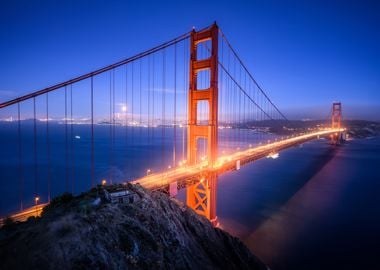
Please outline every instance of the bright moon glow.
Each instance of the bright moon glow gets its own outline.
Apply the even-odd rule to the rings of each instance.
[[[121,112],[126,112],[127,110],[127,106],[123,105],[121,109],[123,111]]]

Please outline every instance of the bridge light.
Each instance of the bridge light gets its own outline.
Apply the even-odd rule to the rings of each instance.
[[[37,207],[38,203],[40,199],[41,198],[37,196],[34,198],[36,209],[36,215],[38,215],[37,209],[38,211]]]
[[[101,185],[104,186],[105,186],[107,182],[106,179],[104,179],[101,181]]]
[[[151,173],[151,169],[148,168],[146,172],[147,176],[148,175]]]
[[[41,198],[37,196],[34,198],[35,202],[35,206],[36,214],[34,215],[38,216],[38,209],[37,204],[38,206],[38,202],[40,199]]]

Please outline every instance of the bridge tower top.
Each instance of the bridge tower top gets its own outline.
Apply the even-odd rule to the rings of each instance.
[[[188,162],[192,165],[197,162],[197,141],[199,138],[203,138],[207,140],[207,158],[210,165],[214,164],[217,158],[218,106],[218,26],[214,23],[210,28],[197,32],[193,29],[190,39],[190,65],[188,111],[189,118],[188,135]],[[197,118],[197,114],[199,108],[198,104],[202,101],[207,102],[209,110],[208,120],[206,125],[200,124]],[[209,58],[205,59],[198,59],[197,50],[199,44],[209,40],[211,41],[211,50]],[[209,76],[210,80],[208,89],[198,89],[197,81],[198,73],[205,70],[209,71]]]

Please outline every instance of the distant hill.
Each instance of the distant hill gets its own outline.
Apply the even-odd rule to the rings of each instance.
[[[281,135],[289,135],[294,133],[307,132],[314,129],[322,128],[327,127],[331,127],[331,122],[324,120],[265,120],[263,121],[251,121],[243,123],[232,125],[231,124],[232,128],[239,128],[256,129],[260,131],[273,133]],[[380,136],[380,122],[363,120],[342,120],[342,126],[346,128],[349,136],[356,138],[363,138],[367,137]]]

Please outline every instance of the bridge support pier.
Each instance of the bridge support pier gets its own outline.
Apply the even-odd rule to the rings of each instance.
[[[191,208],[197,213],[204,216],[209,219],[214,226],[217,226],[216,205],[217,179],[217,175],[214,173],[210,173],[209,175],[201,178],[199,182],[187,188],[187,205]]]
[[[187,146],[188,164],[194,166],[197,162],[198,154],[197,147],[198,139],[203,138],[207,140],[207,166],[212,167],[217,159],[218,141],[218,68],[218,27],[215,23],[210,28],[197,32],[193,29],[190,39],[190,62],[188,112],[188,142]],[[201,178],[199,182],[187,188],[187,205],[198,213],[206,217],[215,225],[217,225],[216,208],[217,176],[215,173],[209,173]],[[201,124],[197,122],[198,108],[198,102],[206,101],[209,107],[209,115],[207,125]],[[197,76],[200,71],[208,71],[210,80],[209,89],[198,89],[197,84]],[[211,50],[209,58],[201,59],[197,59],[197,47],[201,44],[211,40]]]

